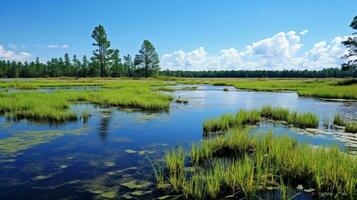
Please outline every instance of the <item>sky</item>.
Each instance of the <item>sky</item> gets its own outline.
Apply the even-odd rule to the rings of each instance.
[[[153,43],[160,57],[160,64],[162,69],[205,70],[271,69],[275,70],[288,69],[320,69],[326,67],[339,67],[346,50],[340,43],[354,31],[348,26],[357,12],[357,0],[301,0],[295,1],[275,0],[194,0],[101,0],[0,0],[0,59],[23,61],[31,61],[38,57],[44,62],[53,57],[63,56],[66,52],[71,55],[75,54],[80,57],[84,55],[91,56],[93,48],[91,34],[95,26],[102,24],[105,28],[112,48],[118,48],[121,55],[131,54],[135,55],[140,47],[143,40],[148,39]]]

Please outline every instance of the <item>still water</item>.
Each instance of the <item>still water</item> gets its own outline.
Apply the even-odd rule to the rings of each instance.
[[[102,108],[87,104],[72,105],[72,109],[80,113],[84,110],[90,110],[92,115],[86,124],[80,121],[57,125],[30,122],[26,121],[13,122],[7,121],[4,117],[0,117],[0,199],[123,199],[127,198],[140,199],[147,199],[156,198],[164,195],[156,191],[153,183],[154,179],[150,161],[156,161],[161,159],[164,152],[178,144],[188,147],[190,143],[203,139],[202,123],[205,119],[218,116],[226,112],[235,113],[241,108],[250,109],[268,105],[285,107],[302,112],[314,112],[321,118],[319,130],[306,130],[292,129],[282,125],[264,122],[252,130],[255,133],[270,131],[277,135],[289,135],[304,143],[326,146],[337,145],[346,151],[353,153],[357,150],[357,139],[355,135],[323,127],[323,121],[332,122],[334,114],[338,112],[349,118],[357,118],[357,102],[334,102],[300,97],[295,93],[282,93],[256,92],[237,90],[230,87],[199,85],[196,91],[174,91],[172,95],[190,100],[188,104],[180,104],[173,102],[169,112],[155,113],[129,109],[107,108]],[[229,88],[228,92],[223,91],[223,88]]]

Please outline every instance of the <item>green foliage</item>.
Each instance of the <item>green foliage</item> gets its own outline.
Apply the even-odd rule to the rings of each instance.
[[[144,40],[140,50],[139,49],[139,53],[135,56],[134,62],[135,66],[136,66],[142,69],[144,73],[144,76],[147,77],[154,75],[158,73],[160,69],[159,64],[159,58],[154,46],[153,46],[151,42],[147,40]]]
[[[307,113],[303,113],[293,112],[289,114],[287,120],[288,124],[291,124],[296,127],[301,128],[318,128],[319,122],[319,118],[313,113],[309,112]]]
[[[106,32],[105,31],[103,26],[101,25],[97,25],[99,26],[95,27],[91,36],[95,41],[96,42],[92,44],[98,48],[93,51],[93,59],[96,59],[100,64],[100,75],[101,77],[105,77],[107,72],[106,73],[106,68],[109,63],[113,60],[113,55],[114,57],[114,62],[118,62],[118,60],[119,50],[110,49],[110,41],[108,41]]]
[[[87,111],[78,116],[70,109],[70,104],[76,102],[88,102],[105,106],[112,106],[136,108],[146,110],[159,111],[168,110],[172,100],[171,96],[166,95],[154,92],[150,87],[157,85],[165,85],[160,81],[149,80],[143,81],[138,80],[136,81],[131,80],[113,81],[89,80],[85,79],[72,81],[68,80],[42,80],[27,82],[18,82],[14,85],[19,85],[26,88],[28,83],[31,87],[41,87],[45,86],[58,87],[80,85],[78,86],[89,85],[101,85],[106,88],[92,91],[73,91],[69,90],[65,91],[59,91],[51,93],[37,92],[6,92],[0,93],[0,114],[4,114],[9,118],[16,120],[22,119],[26,119],[38,121],[55,122],[57,123],[75,120],[79,117],[84,121],[88,120],[90,113]],[[8,84],[7,81],[2,87],[13,87],[13,83]]]
[[[344,57],[348,59],[347,63],[342,64],[342,70],[347,71],[356,71],[357,69],[357,57],[356,59],[357,51],[357,38],[356,33],[354,33],[350,36],[344,41],[341,43],[348,49],[348,53]],[[351,28],[355,30],[357,30],[357,16],[355,16],[352,21],[350,25]]]
[[[357,123],[349,122],[351,123],[346,123],[345,128],[345,132],[356,133],[357,133]]]
[[[222,116],[204,121],[203,126],[205,132],[215,132],[229,129],[229,128],[234,126],[235,124],[234,116],[230,114],[223,114]]]
[[[283,121],[296,127],[301,128],[317,128],[319,124],[319,118],[314,114],[309,112],[307,113],[290,112],[288,109],[282,108],[273,108],[270,106],[264,106],[259,110],[252,110],[248,111],[243,109],[236,113],[236,115],[234,116],[230,114],[225,114],[219,117],[211,119],[205,120],[203,124],[203,128],[205,133],[212,132],[216,132],[228,130],[229,128],[238,127],[244,125],[252,125],[256,124],[261,121],[261,117],[267,118],[269,119]]]
[[[274,187],[280,183],[280,189],[285,199],[287,196],[286,187],[295,187],[300,183],[306,188],[312,188],[316,189],[318,193],[327,193],[331,195],[335,198],[347,197],[354,200],[357,196],[356,187],[357,161],[355,157],[342,152],[336,147],[329,148],[321,147],[318,148],[303,144],[299,144],[293,139],[286,136],[282,137],[274,137],[271,133],[267,134],[252,135],[241,129],[231,129],[224,135],[192,145],[190,156],[192,165],[197,168],[189,177],[185,174],[181,173],[182,177],[180,178],[175,175],[175,179],[180,181],[175,185],[176,191],[182,192],[187,198],[204,199],[208,198],[218,199],[232,193],[231,197],[240,198],[251,198],[258,195],[259,191],[263,191],[268,187]],[[182,168],[184,158],[181,150],[173,150],[170,155],[170,163],[181,163],[179,164],[168,164],[168,166],[181,166],[174,169]],[[175,162],[171,160],[180,160],[179,162]],[[179,159],[171,159],[176,156]],[[285,180],[287,180],[288,186],[286,186]],[[168,179],[172,178],[170,173]]]
[[[345,125],[345,121],[341,115],[340,113],[337,113],[334,117],[333,123],[334,125],[343,126]]]

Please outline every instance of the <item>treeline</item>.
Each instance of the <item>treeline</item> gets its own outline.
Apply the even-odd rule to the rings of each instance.
[[[32,62],[20,62],[0,60],[0,78],[25,78],[48,77],[100,77],[100,65],[97,60],[91,58],[90,60],[85,56],[78,58],[75,54],[72,58],[66,53],[63,58],[61,57],[57,58],[53,58],[45,63],[40,62],[39,58]],[[127,76],[131,77],[136,76],[143,76],[144,73],[142,68],[136,67],[130,55],[128,55],[123,57],[123,62],[121,62],[121,58],[117,57],[112,62],[105,70],[105,76],[118,77],[123,76]]]
[[[45,63],[40,62],[39,58],[32,62],[20,62],[0,60],[0,78],[25,78],[48,77],[100,77],[100,65],[96,59],[89,59],[85,56],[79,58],[75,55],[71,57],[67,54],[63,56],[65,57],[53,58]],[[242,78],[255,78],[259,77],[282,78],[316,78],[339,77],[357,77],[357,68],[346,70],[342,68],[327,68],[320,70],[283,70],[279,71],[271,70],[236,70],[200,71],[186,71],[178,70],[176,71],[166,70],[154,73],[162,76],[183,77],[192,77],[205,78],[214,77],[227,78],[231,77]],[[106,68],[104,76],[111,77],[137,77],[150,76],[145,74],[145,67],[143,67],[136,65],[130,55],[125,55],[122,59],[116,55],[110,65]]]
[[[283,70],[279,71],[273,70],[229,70],[223,71],[225,70],[213,71],[181,71],[183,70],[171,71],[169,70],[161,71],[160,74],[165,76],[182,77],[187,77],[208,78],[212,77],[223,78],[257,78],[261,77],[274,78],[282,77],[280,78],[316,78],[339,77],[357,77],[357,68],[347,70],[336,68],[326,68],[321,70]]]

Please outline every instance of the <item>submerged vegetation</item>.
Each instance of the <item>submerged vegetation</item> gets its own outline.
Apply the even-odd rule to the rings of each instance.
[[[1,138],[0,143],[0,154],[3,155],[14,156],[23,151],[31,148],[37,145],[49,142],[61,136],[68,135],[79,135],[85,132],[86,128],[79,128],[81,129],[69,130],[54,130],[32,131],[26,131],[17,133],[12,136],[7,137],[5,138]]]
[[[316,190],[315,195],[324,195],[330,198],[347,198],[352,199],[356,198],[357,192],[357,183],[356,179],[357,169],[357,162],[356,158],[341,151],[337,147],[329,148],[315,148],[311,146],[297,143],[295,140],[288,137],[276,137],[271,134],[250,135],[246,129],[230,129],[226,134],[197,144],[193,144],[188,157],[180,147],[166,154],[165,158],[167,169],[167,180],[175,191],[184,195],[188,198],[202,199],[211,198],[216,199],[226,197],[250,198],[255,198],[272,189],[279,189],[283,192],[286,192],[286,182],[290,188],[300,185],[304,188]],[[196,169],[189,173],[185,171],[185,160],[190,160],[189,166]]]
[[[290,112],[288,109],[282,108],[274,108],[270,106],[265,106],[258,110],[252,110],[248,111],[243,109],[238,112],[234,116],[230,114],[225,114],[219,117],[211,119],[206,120],[203,124],[203,128],[205,132],[216,132],[228,130],[229,128],[238,127],[244,125],[253,125],[261,121],[261,117],[265,118],[278,121],[283,121],[296,127],[301,128],[317,128],[319,124],[319,118],[314,114],[309,112],[307,113]]]

